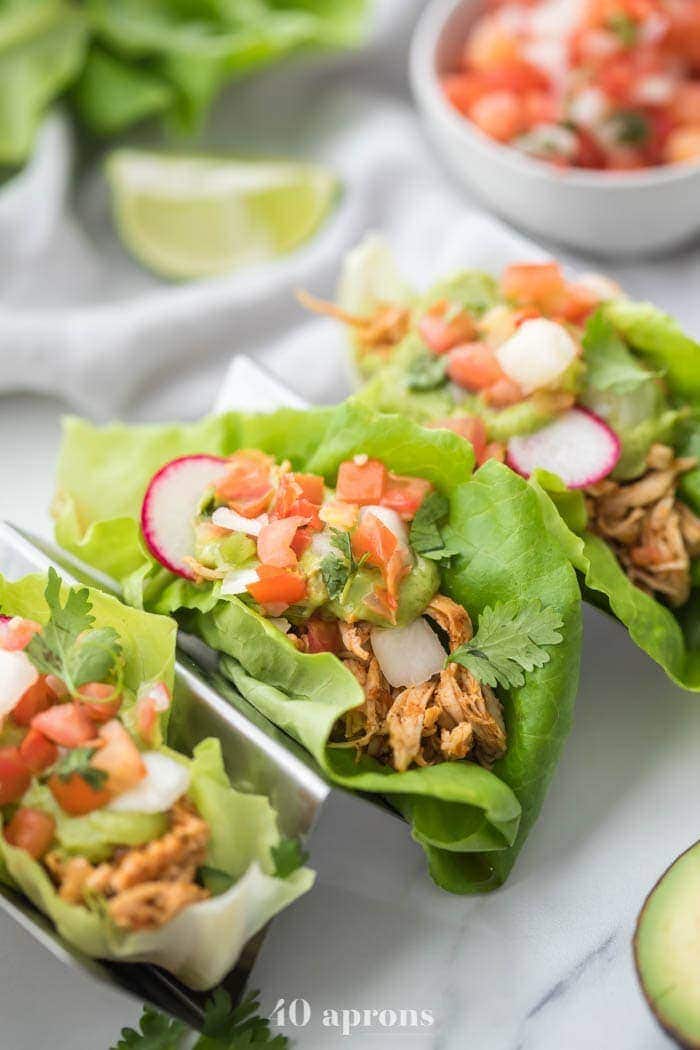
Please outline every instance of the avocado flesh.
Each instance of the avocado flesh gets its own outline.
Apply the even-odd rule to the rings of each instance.
[[[672,864],[649,894],[638,920],[634,941],[635,960],[639,979],[648,1002],[658,1021],[681,1046],[700,1049],[700,841]]]

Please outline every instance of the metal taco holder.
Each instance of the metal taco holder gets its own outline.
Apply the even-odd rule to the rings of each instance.
[[[212,654],[193,640],[185,640],[186,647],[197,655],[197,666],[187,654],[178,649],[174,695],[169,732],[169,744],[188,754],[201,739],[211,735],[220,738],[227,771],[238,788],[268,796],[278,814],[280,831],[285,836],[305,836],[311,830],[330,789],[300,747],[257,712],[216,670]],[[64,964],[86,972],[99,981],[116,986],[140,1000],[145,1000],[195,1026],[201,1023],[207,993],[195,992],[155,965],[95,961],[74,948],[59,936],[50,920],[25,898],[0,883],[0,906]],[[45,573],[52,564],[67,583],[83,583],[115,595],[114,582],[101,577],[47,543],[23,533],[9,524],[0,523],[0,572],[9,579],[17,579],[30,573]],[[221,983],[235,1002],[239,1000],[264,936],[265,929],[248,943],[233,969]]]

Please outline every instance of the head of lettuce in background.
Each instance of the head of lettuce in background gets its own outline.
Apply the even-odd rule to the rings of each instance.
[[[274,812],[267,798],[234,790],[226,773],[218,739],[201,740],[190,759],[163,746],[168,712],[163,712],[156,728],[153,747],[189,766],[190,781],[186,796],[211,829],[206,860],[218,880],[210,898],[189,905],[158,929],[134,931],[115,926],[98,896],[79,905],[63,900],[42,864],[23,849],[9,844],[0,829],[0,880],[21,891],[51,919],[62,937],[90,957],[122,961],[147,961],[163,966],[193,988],[204,989],[215,986],[232,967],[246,942],[276,913],[312,886],[314,875],[309,869],[292,865],[277,850],[282,846]],[[12,583],[0,576],[0,610],[3,614],[57,625],[57,642],[70,665],[69,639],[81,606],[93,620],[90,630],[112,628],[118,637],[123,697],[118,717],[129,728],[140,686],[158,681],[172,688],[174,672],[175,624],[170,619],[129,608],[96,590],[61,588],[56,574],[49,581],[37,574]],[[94,863],[109,859],[118,847],[139,847],[167,833],[165,814],[97,809],[83,816],[72,816],[62,810],[45,784],[35,777],[20,803],[47,812],[55,821],[56,846],[66,858],[83,857]],[[73,606],[64,608],[71,593]]]
[[[309,749],[331,780],[348,788],[387,795],[408,820],[414,837],[427,853],[432,876],[440,886],[461,893],[491,888],[505,879],[536,817],[570,725],[580,659],[580,598],[574,572],[557,543],[547,536],[537,495],[521,478],[494,462],[470,478],[474,455],[469,444],[448,431],[427,431],[399,417],[380,416],[350,402],[332,410],[282,411],[266,416],[224,415],[187,426],[96,427],[76,419],[67,420],[58,474],[56,535],[63,547],[122,582],[128,601],[175,613],[226,655],[223,668],[250,702]],[[331,654],[300,654],[278,631],[237,597],[218,598],[211,587],[173,577],[149,556],[138,526],[141,503],[150,478],[165,461],[190,453],[230,454],[240,448],[257,448],[280,459],[288,458],[295,470],[323,474],[332,485],[340,462],[361,453],[378,458],[392,471],[427,478],[450,502],[445,536],[457,552],[442,576],[441,590],[466,608],[475,620],[486,607],[501,602],[539,602],[561,619],[563,642],[551,647],[547,664],[527,674],[523,685],[502,696],[509,750],[490,772],[470,762],[453,762],[397,773],[364,755],[359,764],[348,750],[328,748],[328,738],[339,716],[363,702],[363,693],[353,675]]]
[[[496,410],[477,395],[460,390],[457,396],[445,373],[445,356],[432,355],[414,323],[435,303],[443,300],[477,319],[505,303],[502,289],[491,275],[473,270],[458,271],[420,296],[406,285],[387,246],[379,238],[368,238],[347,256],[338,290],[339,305],[351,315],[368,317],[394,303],[404,309],[403,329],[387,329],[387,334],[401,336],[393,346],[371,350],[363,345],[363,328],[351,329],[350,347],[360,378],[367,380],[355,397],[381,411],[397,411],[424,423],[449,417],[478,416],[485,422],[488,441],[505,442],[512,437],[536,431],[550,422],[563,407],[544,390],[509,407]],[[653,444],[668,445],[677,458],[700,456],[700,347],[669,317],[650,304],[619,298],[606,301],[589,317],[582,332],[583,366],[572,371],[570,392],[578,402],[605,419],[620,438],[622,453],[610,479],[627,484],[647,475],[647,456]],[[631,582],[609,543],[590,526],[582,493],[567,492],[560,480],[539,471],[532,483],[541,494],[545,487],[561,511],[565,524],[544,505],[544,512],[581,575],[585,598],[622,621],[634,641],[682,687],[700,691],[700,560],[692,560],[700,538],[688,548],[691,591],[687,601],[683,585],[667,598],[661,591],[649,594]],[[676,488],[676,499],[700,515],[700,468],[682,472]],[[375,339],[377,328],[367,329]]]

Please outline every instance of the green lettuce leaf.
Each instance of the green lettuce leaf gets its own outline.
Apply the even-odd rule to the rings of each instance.
[[[196,989],[212,988],[232,967],[246,942],[275,914],[313,885],[314,873],[302,866],[286,878],[277,878],[271,849],[281,842],[274,811],[268,799],[236,790],[225,772],[219,740],[207,739],[196,746],[192,760],[168,751],[191,769],[189,796],[211,829],[206,864],[230,877],[234,884],[219,895],[187,907],[162,929],[129,934],[115,927],[97,901],[87,908],[62,901],[47,873],[26,851],[11,846],[0,831],[0,879],[22,890],[36,906],[51,918],[61,936],[89,956],[124,961],[148,961],[162,966]],[[142,683],[158,678],[173,687],[176,627],[172,620],[125,607],[115,599],[92,589],[88,594],[97,626],[117,629],[125,656],[124,683],[135,694]],[[108,855],[114,845],[138,845],[164,833],[166,823],[162,815],[97,811],[83,817],[69,817],[60,811],[47,787],[34,783],[23,801],[56,817],[58,846],[64,851],[96,862]],[[49,614],[44,600],[45,578],[37,574],[12,583],[0,577],[0,611],[44,622]]]
[[[501,465],[491,464],[469,481],[474,458],[470,445],[447,430],[423,430],[401,417],[377,415],[352,400],[333,410],[289,411],[254,417],[233,413],[182,427],[96,427],[75,419],[67,421],[59,466],[56,533],[60,544],[104,571],[116,561],[129,568],[129,599],[162,610],[164,601],[188,629],[195,631],[225,656],[221,666],[247,700],[309,750],[326,774],[341,786],[388,796],[409,822],[414,836],[428,854],[431,873],[438,884],[458,893],[490,888],[504,880],[537,814],[568,728],[579,669],[580,601],[575,574],[557,542],[547,536],[538,497],[525,482]],[[447,548],[454,553],[454,570],[441,569],[443,589],[475,615],[499,601],[540,601],[564,620],[563,643],[552,648],[550,663],[528,674],[524,687],[510,691],[504,702],[510,743],[507,756],[492,773],[471,763],[449,763],[397,773],[365,756],[357,763],[353,749],[328,746],[336,719],[363,700],[356,679],[330,654],[300,654],[279,631],[237,598],[222,599],[210,585],[195,586],[164,573],[145,552],[137,524],[144,491],[152,474],[166,461],[189,452],[229,454],[239,447],[256,447],[291,461],[296,468],[321,473],[333,484],[339,463],[358,452],[381,458],[393,471],[426,477],[448,501],[448,519],[439,525]]]

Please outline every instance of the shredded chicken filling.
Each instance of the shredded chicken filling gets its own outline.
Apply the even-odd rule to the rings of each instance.
[[[91,898],[105,898],[108,914],[117,927],[131,931],[156,929],[164,925],[188,905],[207,898],[211,894],[195,881],[198,868],[204,864],[210,833],[208,826],[184,798],[178,801],[169,814],[170,828],[162,837],[140,847],[118,849],[111,860],[95,866],[84,858],[76,857],[67,859],[55,851],[46,855],[44,862],[58,888],[61,899],[72,904],[84,904]]]
[[[339,658],[360,684],[365,695],[363,704],[347,712],[337,724],[333,736],[334,746],[354,747],[359,755],[365,753],[401,772],[412,766],[427,766],[442,762],[468,759],[488,768],[506,752],[507,740],[500,702],[489,686],[480,684],[467,669],[454,662],[423,683],[400,689],[389,685],[372,650],[370,623],[338,624],[343,648]],[[436,595],[425,611],[449,639],[450,653],[469,640],[473,633],[470,617],[462,607],[443,595]]]
[[[608,542],[632,582],[648,594],[663,596],[673,608],[681,606],[689,599],[691,588],[691,561],[700,556],[700,519],[676,494],[680,477],[697,466],[697,459],[690,457],[676,458],[673,448],[660,444],[651,446],[647,459],[647,471],[640,479],[630,482],[620,483],[608,478],[584,490],[591,530]]]

